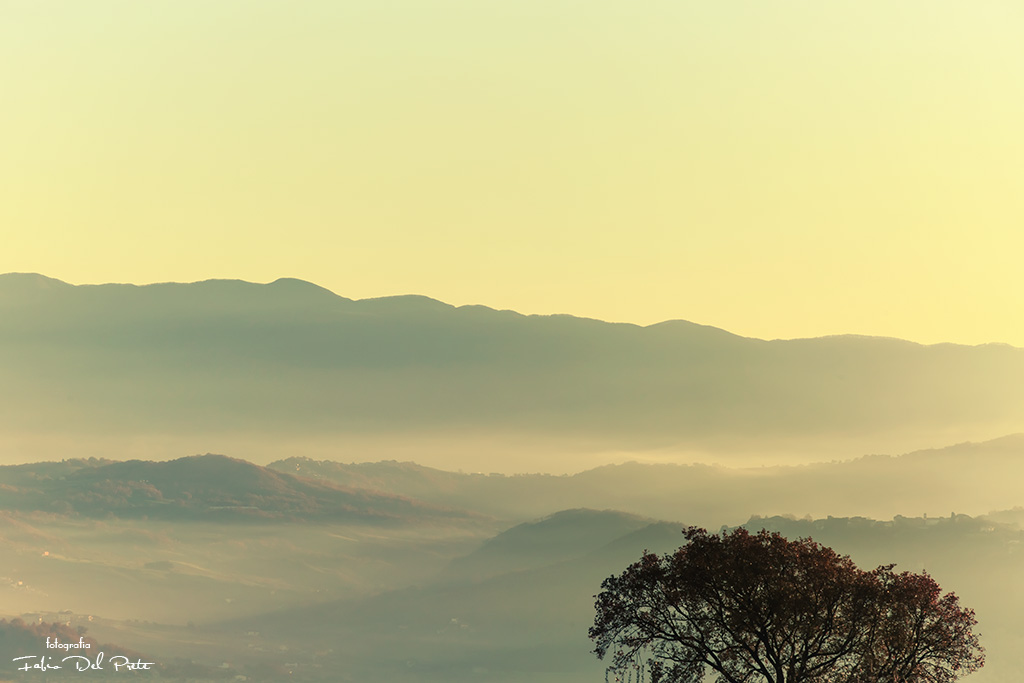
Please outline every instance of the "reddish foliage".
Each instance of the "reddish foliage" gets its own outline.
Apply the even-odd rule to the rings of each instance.
[[[972,610],[961,608],[954,593],[945,594],[928,574],[894,573],[890,564],[866,573],[847,558],[808,539],[793,541],[763,530],[755,535],[741,528],[718,536],[692,526],[684,532],[689,543],[664,558],[648,553],[618,576],[606,579],[596,600],[596,618],[590,633],[600,659],[612,651],[610,671],[647,670],[652,683],[700,683],[710,671],[725,683],[948,683],[984,665],[983,650],[971,628],[977,624]]]

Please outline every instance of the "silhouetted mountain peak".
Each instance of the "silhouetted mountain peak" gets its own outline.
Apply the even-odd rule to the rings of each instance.
[[[693,337],[704,337],[721,341],[753,340],[755,338],[744,337],[716,327],[679,319],[674,319],[648,325],[644,329],[678,336]]]
[[[427,313],[442,311],[455,311],[455,306],[421,295],[414,295],[410,294],[361,299],[354,301],[359,308],[369,308],[390,313],[408,314]]]
[[[7,273],[0,275],[0,305],[6,306],[31,305],[58,292],[68,292],[76,287],[65,282],[36,273]]]
[[[0,274],[0,287],[8,288],[9,287],[38,288],[42,289],[51,288],[70,288],[74,286],[66,282],[37,273],[12,272],[8,273]]]
[[[265,286],[272,288],[285,289],[299,293],[306,293],[324,295],[328,295],[332,297],[337,297],[338,295],[323,287],[311,282],[297,278],[283,277],[275,280]]]

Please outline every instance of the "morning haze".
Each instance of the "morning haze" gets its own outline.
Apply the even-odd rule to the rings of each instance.
[[[987,664],[966,683],[1020,683],[1024,672],[1024,324],[1020,260],[1024,220],[1024,12],[1019,2],[935,0],[734,1],[378,0],[91,2],[0,0],[0,511],[0,680],[78,680],[76,671],[16,671],[14,658],[45,656],[47,638],[153,663],[153,670],[114,674],[113,680],[393,683],[589,683],[609,679],[587,636],[601,582],[641,557],[679,548],[684,528],[777,530],[791,539],[811,536],[868,569],[884,564],[929,574],[976,612]]]
[[[77,286],[39,274],[0,274],[0,435],[0,538],[3,548],[0,663],[34,655],[41,639],[87,634],[96,647],[154,663],[152,677],[195,680],[419,682],[424,681],[592,681],[604,675],[586,637],[592,598],[602,579],[634,560],[643,549],[667,552],[681,544],[681,527],[770,529],[823,541],[868,567],[897,561],[903,570],[926,571],[976,610],[989,662],[971,681],[1010,683],[1024,671],[1016,582],[1022,573],[1024,350],[1007,345],[924,345],[896,339],[852,336],[766,341],[676,319],[645,327],[569,316],[528,316],[478,305],[457,307],[419,295],[353,300],[298,279]]]

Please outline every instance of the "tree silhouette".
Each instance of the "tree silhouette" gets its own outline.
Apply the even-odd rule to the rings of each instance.
[[[971,628],[977,624],[973,610],[961,608],[954,593],[945,594],[928,574],[894,573],[892,564],[863,572],[850,559],[806,538],[791,542],[776,532],[752,534],[741,528],[718,536],[692,526],[684,532],[688,543],[664,558],[647,552],[619,576],[606,578],[595,603],[596,617],[590,632],[599,659],[612,652],[610,671],[621,677],[629,672],[648,673],[650,683],[701,683],[710,672],[722,683],[949,683],[983,666],[983,650]]]

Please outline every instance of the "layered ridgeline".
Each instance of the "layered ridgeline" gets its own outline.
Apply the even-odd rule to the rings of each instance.
[[[649,518],[684,521],[710,527],[739,523],[753,515],[838,516],[947,516],[952,512],[981,516],[1002,509],[1002,522],[1023,522],[1024,433],[981,443],[970,443],[898,456],[866,456],[852,460],[793,466],[728,467],[719,465],[640,464],[635,462],[597,467],[572,475],[528,474],[515,476],[451,472],[407,462],[344,463],[293,457],[264,466],[220,455],[189,456],[164,462],[81,459],[0,466],[0,511],[55,514],[76,519],[101,519],[226,522],[301,522],[398,525],[422,521],[436,524],[517,523],[567,508],[609,508]]]
[[[352,301],[306,282],[286,278],[266,285],[224,280],[184,284],[74,286],[38,275],[10,274],[0,276],[0,433],[6,441],[8,462],[60,454],[31,451],[33,437],[67,437],[61,448],[84,447],[90,437],[125,436],[116,457],[123,457],[134,437],[150,435],[198,436],[184,452],[243,452],[217,435],[245,435],[249,444],[268,444],[265,462],[277,442],[345,438],[460,436],[498,444],[509,437],[586,441],[600,449],[675,447],[725,452],[738,442],[782,450],[803,439],[850,445],[843,456],[992,437],[1024,429],[1024,350],[1007,346],[920,345],[893,339],[844,336],[815,339],[762,341],[679,320],[644,327],[563,316],[528,316],[476,306],[455,307],[417,295]]]
[[[809,466],[752,468],[632,464],[598,468],[572,476],[460,474],[396,462],[353,465],[295,459],[264,467],[222,456],[192,456],[166,462],[79,460],[0,467],[0,545],[7,560],[0,581],[5,597],[0,617],[86,628],[93,639],[139,650],[163,665],[192,662],[225,670],[224,676],[188,675],[189,680],[228,679],[410,683],[424,681],[569,682],[602,680],[603,665],[592,656],[586,634],[601,580],[636,560],[644,549],[667,553],[682,544],[681,528],[694,523],[713,530],[737,524],[779,530],[790,538],[810,536],[868,567],[896,561],[900,570],[927,571],[976,611],[989,660],[977,683],[1016,683],[1024,672],[1020,582],[1024,561],[1019,465],[1024,442],[1020,436],[889,458],[878,456]]]
[[[710,527],[739,523],[752,515],[868,516],[884,519],[895,516],[946,515],[954,512],[975,515],[1016,508],[1023,516],[1024,433],[980,443],[967,443],[895,456],[875,455],[848,460],[793,466],[726,467],[721,465],[626,463],[602,466],[567,476],[536,474],[510,476],[456,473],[405,462],[343,463],[295,457],[269,464],[269,469],[418,500],[436,505],[471,510],[505,519],[528,519],[566,507],[609,508],[662,519],[681,520]]]

